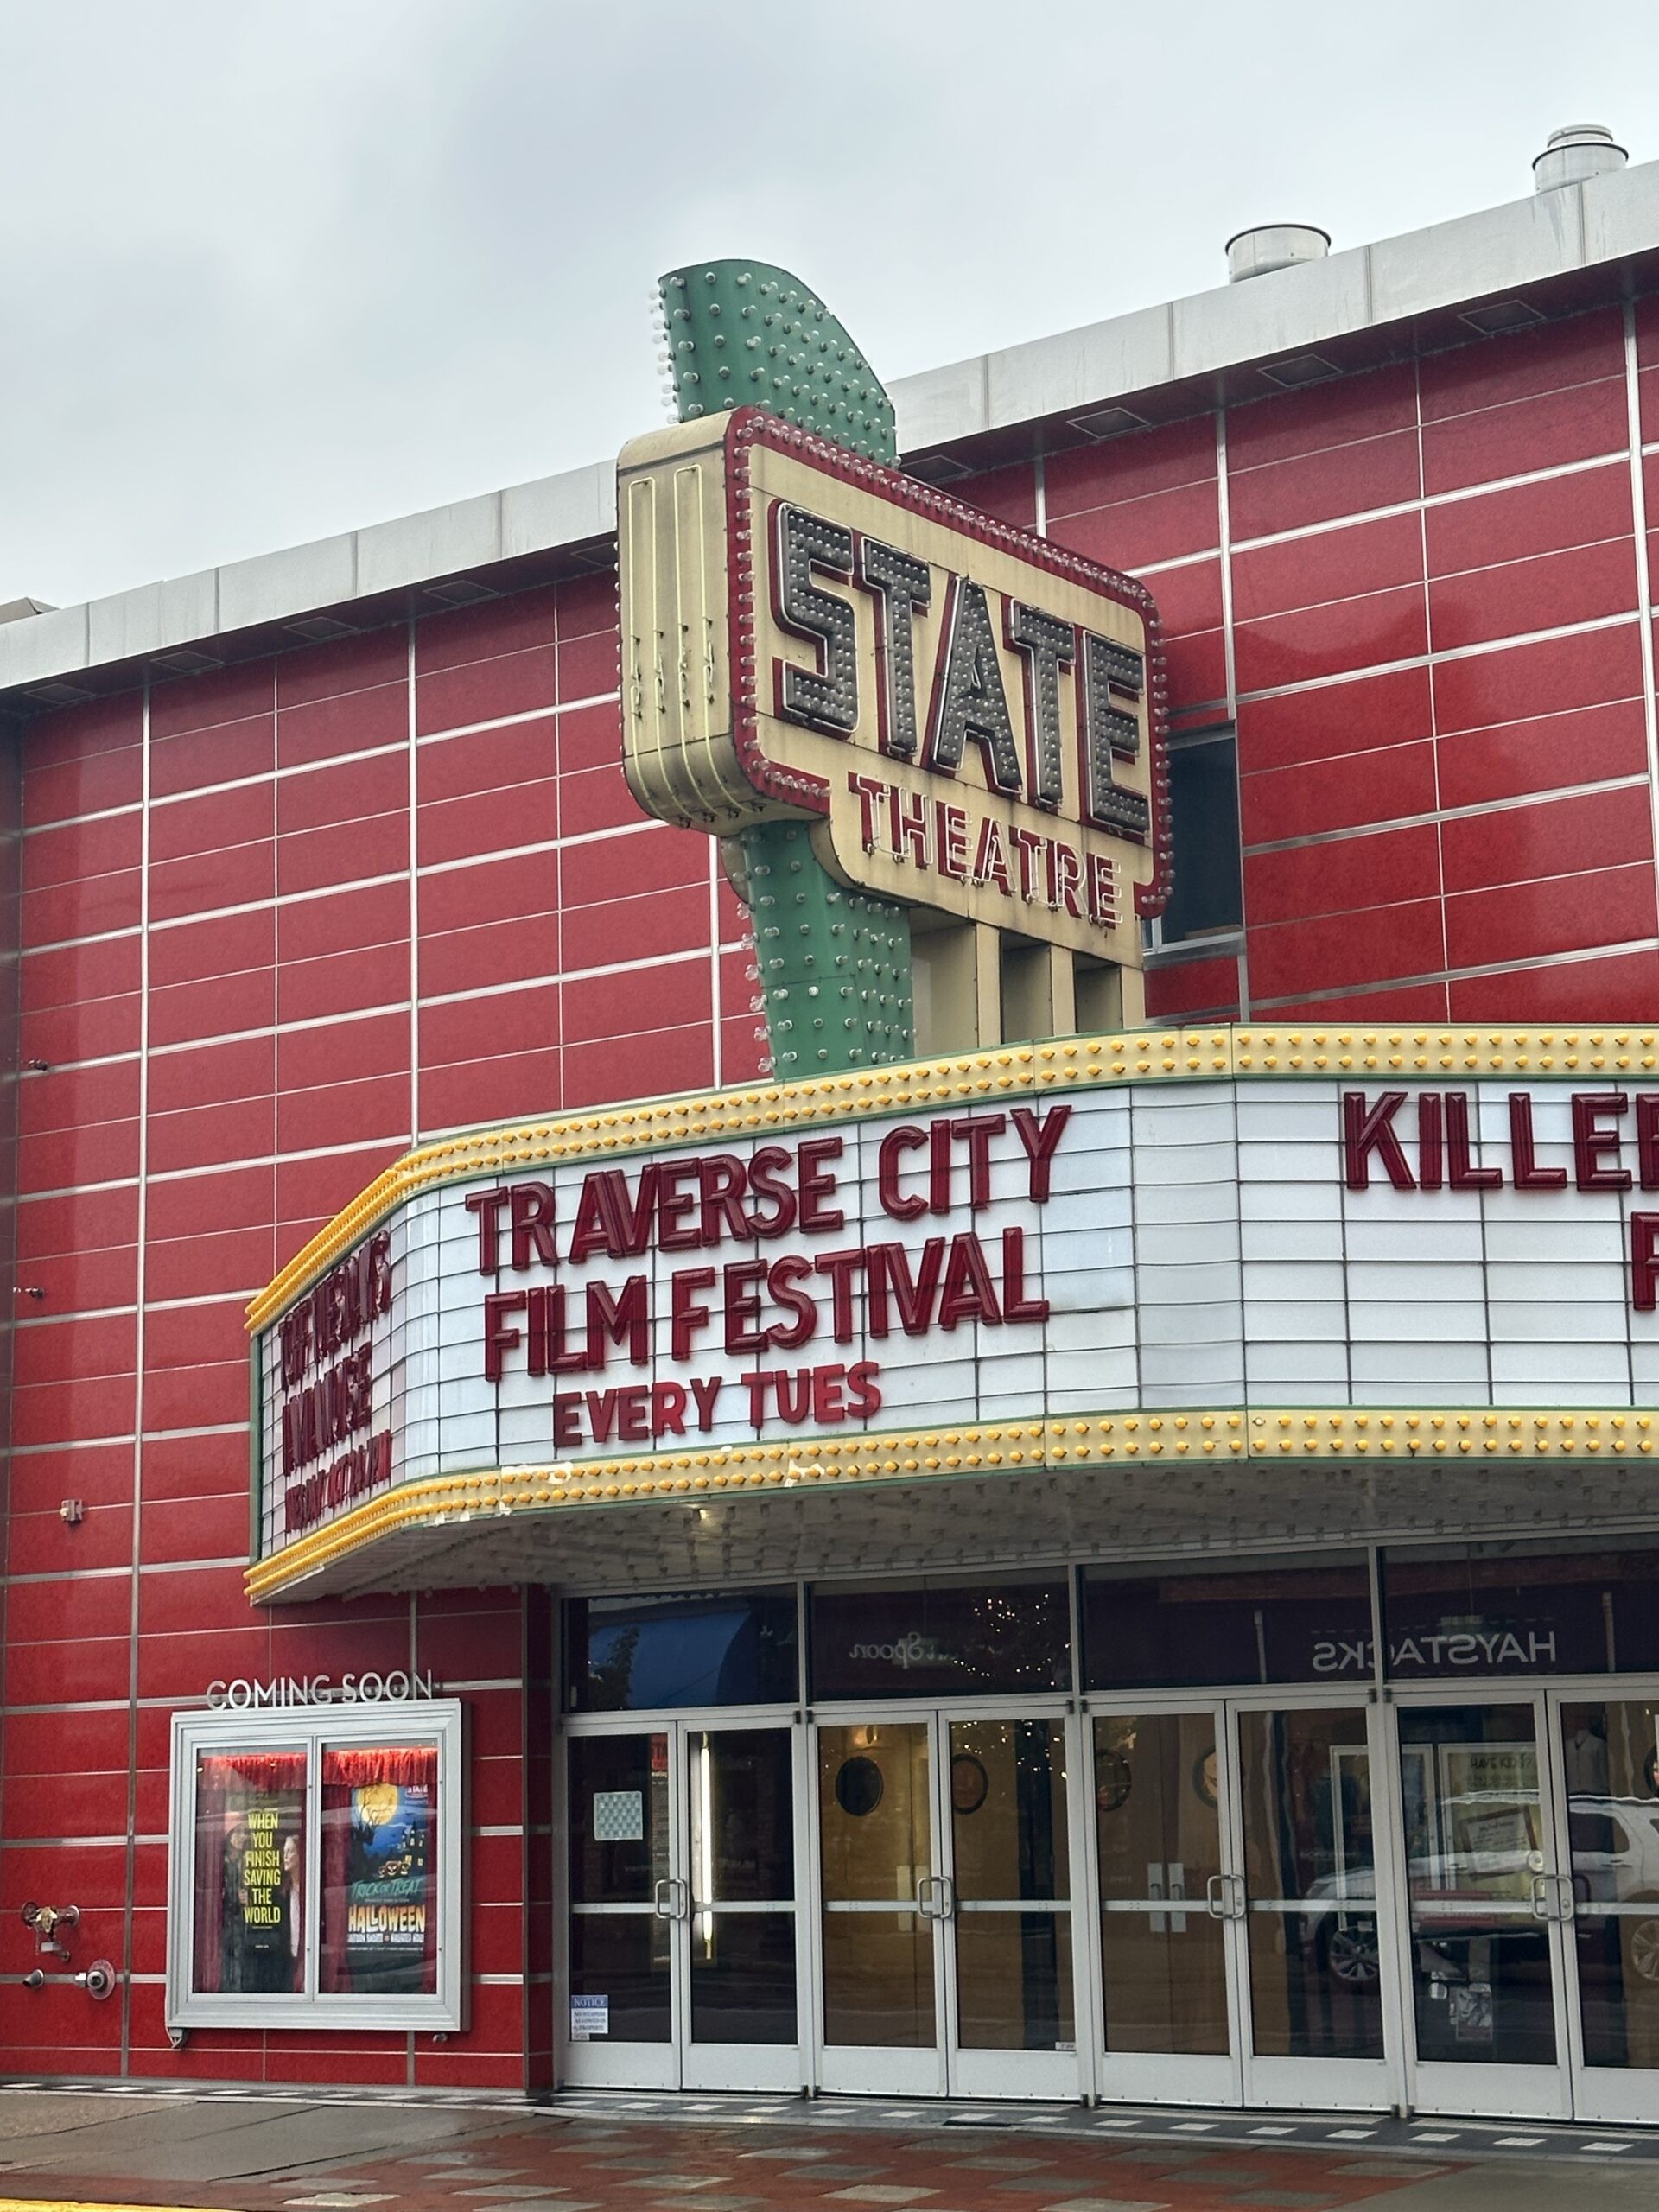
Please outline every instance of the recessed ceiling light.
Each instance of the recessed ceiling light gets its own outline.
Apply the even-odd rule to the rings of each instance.
[[[1148,420],[1123,407],[1115,406],[1068,419],[1068,424],[1091,439],[1099,442],[1149,427]]]
[[[1461,312],[1459,320],[1482,334],[1493,334],[1530,327],[1544,321],[1546,317],[1528,302],[1519,298],[1510,298]]]
[[[1286,359],[1262,367],[1260,373],[1269,381],[1285,389],[1298,389],[1340,376],[1340,369],[1323,357],[1310,353]]]
[[[960,480],[972,473],[966,466],[950,456],[943,454],[924,455],[903,464],[905,473],[923,482],[936,486]]]

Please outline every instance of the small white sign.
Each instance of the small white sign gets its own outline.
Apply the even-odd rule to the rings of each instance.
[[[638,1791],[595,1792],[593,1800],[593,1833],[595,1842],[607,1843],[641,1840],[644,1834],[644,1793]]]
[[[608,1995],[573,1995],[570,2000],[570,2038],[573,2043],[608,2037]]]

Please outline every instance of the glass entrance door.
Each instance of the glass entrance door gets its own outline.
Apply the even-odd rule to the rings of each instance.
[[[1566,1929],[1573,1890],[1563,1872],[1555,1789],[1541,1698],[1524,1695],[1468,1703],[1401,1701],[1396,1707],[1407,1898],[1404,1930],[1414,2045],[1410,2101],[1423,2112],[1550,2117],[1568,2113]]]
[[[1372,1707],[1222,1700],[1176,1708],[1093,1714],[1095,1868],[1097,1892],[1103,2094],[1112,2099],[1361,2108],[1389,2102],[1382,2028],[1390,1968],[1378,1941]]]
[[[568,1740],[569,1977],[564,2078],[574,2082],[659,2088],[793,2089],[803,2085],[794,1732],[785,1726],[672,1724],[649,1729],[573,1728]]]
[[[1549,1700],[1566,1850],[1567,1884],[1556,1887],[1565,1926],[1573,2111],[1578,2117],[1626,2124],[1659,2121],[1659,1694],[1555,1695]]]
[[[1071,2098],[1079,2094],[1071,1806],[1075,1725],[1061,1716],[985,1713],[955,1719],[931,1712],[820,1724],[816,1735],[822,1929],[821,2085],[830,2092]]]

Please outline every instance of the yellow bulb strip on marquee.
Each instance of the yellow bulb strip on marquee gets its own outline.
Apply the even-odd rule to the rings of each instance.
[[[1014,1045],[931,1062],[866,1069],[780,1085],[761,1084],[677,1098],[650,1100],[447,1137],[410,1152],[385,1171],[315,1236],[246,1308],[249,1332],[257,1332],[381,1220],[416,1193],[436,1184],[480,1178],[529,1164],[675,1147],[700,1141],[1022,1091],[1257,1077],[1326,1079],[1346,1075],[1507,1076],[1564,1081],[1589,1073],[1659,1071],[1659,1033],[1610,1026],[1536,1030],[1206,1027]]]
[[[270,1601],[342,1558],[405,1529],[461,1526],[471,1520],[645,1501],[683,1501],[802,1488],[861,1486],[1166,1459],[1259,1462],[1448,1459],[1625,1459],[1652,1456],[1659,1433],[1659,1414],[1622,1409],[1440,1408],[1340,1409],[1297,1408],[1150,1412],[806,1441],[709,1448],[540,1469],[485,1471],[410,1484],[372,1500],[248,1570],[245,1588],[253,1602]]]

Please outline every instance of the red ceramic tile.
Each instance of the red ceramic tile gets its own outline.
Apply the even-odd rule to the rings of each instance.
[[[1230,468],[1249,467],[1295,457],[1397,431],[1414,429],[1417,422],[1414,363],[1404,362],[1323,383],[1303,391],[1230,408],[1226,422]]]
[[[1291,460],[1260,467],[1234,468],[1230,461],[1229,484],[1230,531],[1235,543],[1416,499],[1420,491],[1417,440],[1414,431],[1398,431]]]
[[[150,861],[152,867],[190,855],[213,852],[224,847],[241,847],[270,836],[276,829],[275,785],[269,779],[152,807],[150,814]]]
[[[65,1522],[55,1505],[51,1510],[29,1513],[13,1510],[8,1521],[3,1572],[11,1575],[60,1574],[130,1565],[133,1520],[129,1504],[86,1507],[82,1519],[73,1526]]]
[[[1496,479],[1522,474],[1625,449],[1629,442],[1626,399],[1622,378],[1522,399],[1425,426],[1422,435],[1424,488],[1431,495]]]
[[[1172,715],[1211,707],[1220,708],[1224,715],[1226,684],[1224,640],[1220,630],[1172,640],[1166,651],[1166,671]]]
[[[25,1062],[40,1058],[53,1065],[67,1061],[136,1051],[139,1043],[141,1005],[136,994],[87,1000],[74,1007],[46,1009],[21,1017],[19,1057]]]
[[[707,884],[710,862],[710,842],[698,832],[648,824],[638,830],[571,847],[559,857],[562,900],[566,909],[683,884]]]
[[[282,778],[276,785],[277,828],[280,834],[313,830],[407,809],[410,766],[406,747],[393,751],[310,770],[307,773]]]
[[[413,1128],[409,1076],[405,1074],[284,1091],[276,1101],[276,1149],[284,1152],[308,1150],[334,1143],[366,1144],[379,1140],[402,1145],[411,1139]]]
[[[157,734],[150,747],[149,786],[152,799],[164,799],[243,779],[268,776],[276,766],[275,718],[267,711],[250,717],[168,738]]]
[[[243,1583],[244,1568],[239,1565],[143,1572],[139,1578],[140,1640],[220,1628],[239,1629],[246,1624],[249,1610]]]
[[[423,995],[433,996],[556,975],[560,972],[560,916],[553,911],[421,938],[420,977]]]
[[[16,1457],[11,1473],[12,1510],[20,1514],[55,1513],[64,1496],[79,1497],[91,1510],[105,1507],[114,1512],[130,1512],[133,1484],[133,1450],[130,1437],[91,1444],[82,1439],[57,1451],[47,1450]]]
[[[620,701],[562,709],[556,719],[556,745],[560,772],[614,765],[621,757],[621,740]]]
[[[1023,463],[977,474],[967,481],[951,486],[951,495],[969,506],[1021,529],[1034,530],[1036,512],[1035,469],[1032,463]]]
[[[270,899],[276,888],[276,847],[269,840],[208,853],[153,867],[150,873],[150,913],[153,923]]]
[[[1567,962],[1452,982],[1451,1014],[1452,1020],[1539,1023],[1554,1021],[1651,1021],[1659,1005],[1659,951],[1649,950],[1638,953]]]
[[[563,996],[563,1038],[567,1046],[601,1038],[626,1037],[641,1031],[677,1027],[709,1018],[711,1012],[711,976],[709,961],[699,958],[565,982]]]
[[[556,697],[555,647],[550,643],[493,658],[480,659],[421,677],[416,688],[416,729],[423,735],[551,708]]]
[[[127,1699],[130,1687],[130,1644],[124,1636],[95,1640],[87,1637],[57,1644],[18,1645],[9,1653],[7,1689],[9,1719],[16,1707]],[[11,1863],[29,1856],[23,1851],[0,1853],[0,1873],[21,1880],[23,1871]],[[22,1902],[30,1894],[25,1888],[17,1901]]]
[[[142,914],[140,880],[137,870],[117,874],[86,877],[74,882],[24,893],[22,902],[22,927],[24,942],[39,944],[69,942],[106,932],[136,928]]]
[[[561,588],[546,586],[505,594],[475,605],[423,617],[416,626],[416,665],[421,677],[533,649],[553,642]],[[610,584],[613,607],[614,584]]]
[[[1219,628],[1223,619],[1220,563],[1217,557],[1205,557],[1159,571],[1144,580],[1154,600],[1166,639]]]
[[[411,1025],[402,1012],[346,1023],[334,1023],[284,1032],[276,1044],[277,1084],[283,1090],[408,1071]]]
[[[294,769],[378,747],[396,747],[405,754],[408,744],[409,701],[407,680],[401,674],[397,681],[288,707],[277,714],[276,760],[279,768]]]
[[[1187,960],[1147,969],[1146,984],[1148,1014],[1153,1020],[1167,1020],[1200,1013],[1224,1020],[1235,1019],[1238,1004],[1238,965],[1236,955],[1220,958]]]
[[[409,823],[406,808],[366,819],[288,836],[276,849],[276,889],[284,896],[402,873],[409,868]]]
[[[109,1191],[84,1191],[29,1199],[17,1207],[16,1217],[16,1255],[20,1262],[56,1255],[74,1255],[86,1249],[109,1247],[130,1249],[137,1232],[137,1196],[134,1188]]]
[[[1545,954],[1636,942],[1656,935],[1655,880],[1651,863],[1603,869],[1592,874],[1447,896],[1445,906],[1449,966],[1459,969],[1536,957]]]
[[[169,1502],[196,1509],[205,1500],[230,1497],[238,1499],[246,1515],[248,1481],[248,1459],[245,1435],[234,1430],[219,1435],[191,1434],[144,1441],[142,1459],[142,1488],[146,1513]]]
[[[400,621],[366,633],[288,651],[279,655],[275,664],[278,711],[402,681],[408,662],[408,626]]]
[[[1447,1018],[1447,986],[1442,982],[1382,988],[1354,995],[1273,1001],[1274,1006],[1311,1025],[1349,1022],[1362,1027],[1396,1022],[1444,1022]],[[1264,1002],[1258,998],[1254,1003],[1259,1017]]]
[[[1423,573],[1421,521],[1414,512],[1346,525],[1233,554],[1232,582],[1235,620],[1241,622],[1420,582]]]
[[[11,1846],[69,1836],[109,1835],[124,1834],[127,1824],[128,1777],[124,1770],[108,1772],[67,1772],[55,1777],[10,1782],[5,1791],[8,1844]],[[88,1929],[80,1931],[83,1942],[90,1933],[90,1914]],[[73,1585],[77,1592],[92,1586]]]
[[[1644,715],[1641,701],[1630,700],[1453,734],[1441,741],[1439,750],[1440,800],[1444,807],[1457,808],[1568,785],[1586,784],[1645,772],[1647,760]]]
[[[1435,650],[1444,652],[1488,640],[1592,620],[1636,608],[1637,592],[1633,547],[1627,540],[1534,557],[1441,579],[1430,586],[1430,613]]]
[[[22,839],[21,880],[25,893],[49,886],[74,884],[87,876],[131,869],[138,864],[142,849],[142,817],[130,811],[90,820],[61,824],[29,831]]]
[[[516,918],[519,914],[548,912],[557,905],[557,855],[538,851],[531,855],[481,861],[475,866],[437,872],[422,878],[419,888],[420,925],[423,937]]]
[[[1520,398],[1623,376],[1624,365],[1623,315],[1618,308],[1605,308],[1538,327],[1475,340],[1423,358],[1420,371],[1422,419],[1426,423]]]
[[[18,1147],[18,1187],[21,1192],[65,1189],[77,1184],[116,1182],[137,1174],[138,1151],[137,1120],[98,1124],[86,1128],[46,1134],[23,1141]]]
[[[274,1148],[276,1113],[275,1102],[268,1096],[150,1116],[149,1126],[149,1163],[152,1173],[160,1173],[268,1157]]]
[[[627,786],[620,764],[613,764],[585,772],[563,773],[560,786],[560,830],[567,837],[584,836],[595,831],[632,826],[646,818],[644,810]]]
[[[1252,929],[1263,925],[1436,896],[1441,886],[1437,827],[1430,824],[1246,856],[1244,863],[1245,912]]]
[[[43,1313],[61,1313],[132,1304],[137,1295],[137,1248],[130,1245],[99,1249],[33,1261],[27,1264],[27,1281],[45,1294],[37,1303]]]
[[[1434,747],[1424,741],[1363,756],[1353,756],[1243,777],[1241,785],[1242,830],[1246,845],[1257,845],[1376,823],[1403,819],[1432,811],[1435,808]]]
[[[144,1379],[143,1413],[146,1433],[157,1435],[170,1430],[246,1421],[249,1399],[249,1363],[245,1351],[238,1359],[218,1365],[152,1371]]]
[[[1306,919],[1251,930],[1249,945],[1252,1000],[1265,1001],[1317,990],[1435,974],[1446,966],[1440,901],[1426,899],[1357,913]]]
[[[198,1046],[186,1052],[152,1053],[149,1073],[149,1110],[153,1114],[250,1097],[270,1097],[276,1085],[276,1049],[270,1036]]]
[[[123,1120],[137,1113],[139,1100],[139,1073],[136,1057],[88,1067],[52,1069],[35,1074],[20,1090],[18,1129],[26,1141],[54,1132],[82,1129]]]
[[[175,1306],[149,1304],[146,1307],[145,1359],[147,1370],[218,1364],[242,1357],[247,1350],[243,1301],[232,1296],[212,1302]]]
[[[27,828],[35,829],[104,810],[137,804],[143,795],[142,752],[134,745],[79,760],[41,766],[24,763],[22,819]]]
[[[71,1380],[130,1376],[136,1368],[137,1318],[130,1313],[29,1318],[20,1324],[14,1332],[13,1375],[16,1388]]]
[[[152,687],[150,707],[151,735],[158,741],[181,731],[194,731],[235,721],[272,709],[275,703],[275,664],[270,658],[260,658],[181,679],[158,683]]]
[[[603,572],[569,579],[556,587],[556,632],[562,640],[569,640],[593,632],[616,628],[617,591],[613,572]]]
[[[129,1753],[129,1719],[126,1710],[9,1714],[3,1738],[6,1775],[51,1777],[67,1770],[92,1771],[125,1769]]]
[[[329,895],[296,900],[278,909],[276,921],[279,957],[283,964],[341,951],[354,951],[368,946],[405,944],[410,923],[410,894],[406,881],[345,887]]]
[[[219,915],[152,931],[149,950],[149,982],[152,988],[270,966],[276,957],[276,922],[273,910],[268,907],[252,912]]]
[[[1433,675],[1439,728],[1442,734],[1641,696],[1643,677],[1638,632],[1634,623],[1568,637],[1529,643],[1439,664]]]
[[[422,868],[473,860],[495,852],[552,843],[560,833],[560,788],[558,779],[550,773],[537,781],[442,803],[422,805],[417,820],[417,858]]]
[[[449,799],[505,790],[548,777],[555,769],[562,719],[550,715],[474,734],[462,739],[440,739],[422,744],[417,752],[418,798],[423,806]],[[620,757],[620,740],[613,749]]]
[[[1186,419],[1047,456],[1045,473],[1046,503],[1051,531],[1057,518],[1110,504],[1215,480],[1217,473],[1217,432],[1214,416],[1207,412]]]
[[[219,977],[207,982],[155,990],[150,995],[149,1042],[157,1048],[223,1035],[272,1022],[276,1013],[276,974],[266,969]]]
[[[404,1147],[400,1143],[377,1143],[319,1159],[278,1162],[275,1175],[275,1220],[289,1224],[307,1217],[318,1224],[333,1217],[398,1156]],[[284,1263],[299,1246],[290,1239],[285,1245],[279,1237],[278,1260]]]
[[[1629,467],[1622,459],[1543,480],[1428,505],[1423,518],[1430,574],[1436,576],[1629,535],[1632,527]]]
[[[140,975],[140,949],[137,931],[124,938],[82,946],[32,950],[26,940],[20,968],[20,1001],[25,1014],[48,1007],[75,1004],[82,1001],[137,990]]]
[[[264,1625],[245,1625],[235,1628],[200,1629],[169,1635],[148,1635],[138,1644],[138,1694],[143,1698],[199,1699],[215,1679],[261,1678],[269,1675],[269,1635]],[[241,1607],[245,1621],[250,1618],[245,1600]]]
[[[557,697],[563,702],[583,701],[616,695],[620,686],[620,650],[614,626],[615,613],[613,600],[610,620],[603,628],[591,634],[561,637],[557,650],[556,678]]]
[[[1331,676],[1421,657],[1428,651],[1424,597],[1421,587],[1412,586],[1306,608],[1297,613],[1238,625],[1235,633],[1236,681],[1241,694],[1299,684]]]
[[[269,1166],[224,1168],[208,1175],[173,1178],[152,1173],[147,1196],[147,1230],[152,1238],[210,1234],[234,1226],[253,1226],[270,1218],[271,1171]]]
[[[305,961],[285,963],[276,976],[276,1018],[286,1023],[315,1020],[360,1009],[383,1007],[408,1001],[410,976],[410,953],[405,944],[377,944]]]
[[[1542,801],[1446,822],[1442,828],[1445,879],[1447,891],[1460,891],[1592,871],[1652,857],[1653,831],[1649,793],[1644,785]]]
[[[709,908],[706,881],[629,899],[626,909],[627,942],[631,957],[642,958],[692,948],[709,942]],[[613,900],[599,904],[565,909],[561,922],[564,966],[568,973],[607,964],[615,958],[620,910]]]
[[[1218,504],[1215,483],[1207,481],[1102,505],[1087,512],[1049,516],[1048,535],[1056,543],[1108,567],[1132,570],[1213,549],[1219,542]]]
[[[145,1280],[148,1296],[156,1300],[194,1297],[218,1294],[243,1297],[263,1287],[276,1272],[276,1256],[270,1228],[264,1225],[227,1229],[216,1235],[149,1242],[147,1248]]]
[[[542,1047],[560,1041],[559,985],[550,984],[493,997],[423,1007],[420,1014],[420,1046],[423,1068],[492,1057],[500,1052]]]
[[[721,1022],[719,1040],[721,1057],[718,1081],[733,1084],[758,1080],[771,1071],[771,1063],[763,1022],[752,1015],[729,1018]]]
[[[565,1048],[563,1061],[566,1109],[573,1110],[608,1100],[662,1096],[708,1086],[712,1081],[711,1039],[707,1025],[698,1025]]]

